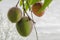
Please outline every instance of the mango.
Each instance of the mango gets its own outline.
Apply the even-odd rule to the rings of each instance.
[[[30,21],[28,17],[22,17],[22,18],[17,24],[16,22],[16,27],[18,32],[21,36],[26,37],[31,33],[33,26],[33,22],[31,20]]]
[[[15,23],[19,21],[20,21],[20,20],[22,17],[22,11],[17,7],[11,7],[13,8],[9,9],[8,14],[9,15],[7,15],[9,20],[13,23]]]

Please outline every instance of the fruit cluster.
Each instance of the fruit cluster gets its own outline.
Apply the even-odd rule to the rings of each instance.
[[[16,23],[16,26],[18,33],[25,37],[29,35],[30,34],[32,30],[32,26],[33,24],[31,20],[27,17],[26,16],[22,17],[22,11],[17,7],[12,7],[8,12],[8,18],[12,23]]]
[[[19,34],[24,37],[28,36],[31,32],[33,27],[33,23],[36,23],[30,18],[29,15],[25,16],[25,13],[27,14],[24,6],[26,6],[24,5],[24,1],[23,0],[21,1],[22,4],[23,5],[23,14],[20,8],[17,7],[18,4],[20,2],[18,1],[18,2],[17,4],[16,7],[13,7],[9,9],[7,17],[8,16],[8,18],[12,23],[16,23],[16,28]],[[43,16],[45,7],[48,5],[51,1],[45,0],[45,2],[44,3],[46,3],[46,4],[44,4],[40,2],[36,2],[37,0],[31,4],[33,4],[32,7],[30,8],[30,4],[27,2],[28,5],[31,12],[33,12],[33,14],[35,14],[37,17],[40,17]],[[22,14],[24,15],[23,17]],[[40,11],[39,13],[38,11]],[[31,10],[31,9],[33,9]],[[31,0],[32,1],[32,0]],[[39,0],[38,0],[39,1]],[[41,0],[40,0],[41,1]],[[22,1],[23,1],[23,2]],[[47,1],[47,2],[46,2]]]
[[[12,7],[8,12],[8,18],[12,23],[16,23],[16,27],[18,32],[23,36],[28,36],[32,30],[32,24],[33,26],[32,20],[28,19],[30,18],[25,16],[23,17],[22,18],[22,13],[21,9],[20,9],[17,7]],[[36,14],[34,15],[41,16],[43,15],[43,12],[39,14],[35,13],[39,10],[37,9],[43,6],[39,3],[37,3],[32,6],[32,11]]]
[[[23,17],[22,18],[22,13],[21,9],[20,9],[17,7],[13,7],[9,9],[8,14],[8,18],[12,23],[16,23],[16,27],[19,34],[26,37],[27,36],[31,33],[33,25],[32,20],[30,20],[30,18],[25,16]],[[42,16],[44,13],[44,11],[39,14],[36,13],[41,6],[42,8],[42,4],[41,3],[37,3],[32,6],[32,10],[36,16]]]

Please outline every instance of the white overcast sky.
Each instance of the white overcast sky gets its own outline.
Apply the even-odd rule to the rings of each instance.
[[[41,38],[42,38],[41,40],[45,40],[46,39],[46,40],[53,40],[56,39],[56,40],[60,40],[59,36],[60,37],[60,0],[53,0],[52,3],[49,5],[49,7],[46,8],[45,13],[42,17],[38,17],[34,15],[34,20],[36,22],[36,25],[35,25],[37,28],[38,31],[40,33],[40,32],[43,32],[43,33],[53,33],[53,34],[43,34],[42,33],[38,35],[41,35]],[[18,0],[2,0],[2,2],[0,2],[0,17],[2,16],[2,19],[0,18],[0,20],[1,22],[0,22],[1,24],[0,24],[1,33],[2,33],[2,31],[5,31],[7,29],[3,30],[3,26],[5,28],[9,27],[7,25],[12,26],[13,28],[10,29],[13,31],[13,32],[11,32],[13,36],[13,32],[17,32],[14,30],[15,29],[13,26],[14,26],[12,23],[10,23],[10,21],[7,19],[7,13],[10,8],[15,6]],[[16,34],[14,34],[15,35],[14,37],[16,36]],[[20,9],[23,9],[20,7]],[[8,24],[8,22],[11,24]],[[57,33],[57,34],[54,34],[54,33]],[[29,11],[28,13],[30,13]],[[29,15],[31,15],[29,14]],[[47,36],[47,35],[49,35]],[[50,35],[52,35],[50,36]],[[32,37],[33,38],[33,36]],[[47,38],[48,37],[48,39]],[[8,21],[7,20],[8,20]],[[8,31],[8,30],[7,31]],[[54,34],[54,35],[53,34]],[[16,40],[16,39],[15,40]]]

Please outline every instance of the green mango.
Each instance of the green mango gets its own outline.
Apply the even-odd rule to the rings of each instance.
[[[19,21],[21,19],[22,15],[22,11],[18,8],[17,7],[13,7],[8,11],[8,15],[7,15],[9,20],[13,23],[15,23]]]
[[[28,17],[22,17],[22,18],[17,24],[16,22],[16,27],[18,32],[21,36],[26,37],[31,33],[33,25],[33,22],[31,20],[30,21]]]

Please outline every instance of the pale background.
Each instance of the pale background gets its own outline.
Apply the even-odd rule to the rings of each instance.
[[[39,36],[39,40],[60,40],[60,0],[53,0],[52,3],[49,5],[49,7],[46,8],[45,13],[42,17],[37,17],[34,15],[34,20],[36,22],[35,26],[36,26],[37,29],[38,35]],[[14,7],[18,0],[2,0],[2,2],[0,2],[0,40],[36,40],[36,35],[35,35],[34,27],[31,33],[28,37],[24,38],[19,35],[16,29],[15,24],[12,23],[8,20],[8,18],[7,18],[7,13],[9,9],[12,7]],[[29,13],[29,12],[28,12]],[[30,14],[29,15],[30,15]]]

